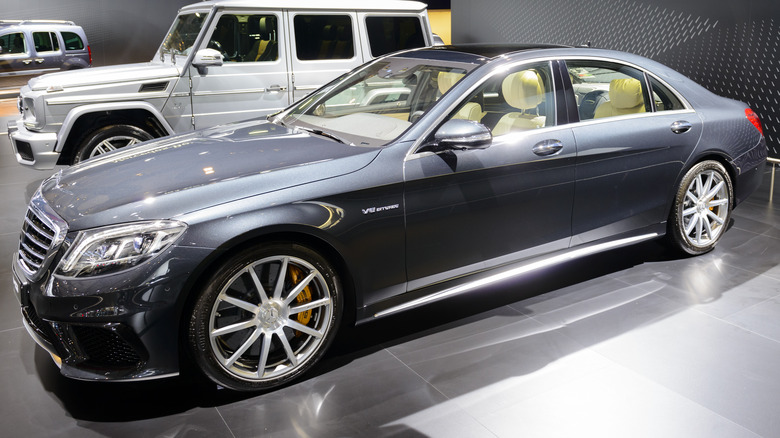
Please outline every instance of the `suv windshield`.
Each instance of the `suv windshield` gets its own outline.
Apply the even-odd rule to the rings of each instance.
[[[315,93],[285,114],[281,121],[285,125],[328,136],[343,142],[359,146],[374,147],[385,145],[399,136],[413,124],[455,83],[476,66],[471,64],[399,57],[392,57],[370,64],[337,80],[332,84]]]
[[[186,14],[178,16],[163,42],[160,52],[161,56],[167,53],[175,55],[184,55],[189,53],[197,38],[200,32],[206,17],[208,14],[204,12],[197,12],[199,13]]]

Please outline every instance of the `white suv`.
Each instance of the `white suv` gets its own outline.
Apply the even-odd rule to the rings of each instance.
[[[398,50],[433,45],[433,40],[425,4],[413,1],[374,2],[357,0],[322,1],[304,0],[224,0],[199,2],[182,8],[152,61],[145,63],[93,68],[80,71],[49,74],[33,79],[21,89],[19,104],[23,117],[7,126],[18,162],[39,169],[51,169],[57,164],[72,164],[102,153],[152,138],[270,114],[280,110],[343,73],[375,57]]]

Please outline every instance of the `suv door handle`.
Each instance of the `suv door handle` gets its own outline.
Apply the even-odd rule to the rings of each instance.
[[[29,59],[25,60],[22,60],[23,64],[28,65],[32,63],[33,61]]]
[[[684,133],[688,131],[692,128],[692,124],[690,122],[684,121],[675,121],[671,126],[671,130],[676,134],[680,134]]]
[[[540,142],[535,145],[532,149],[533,153],[539,156],[550,156],[558,153],[563,147],[561,140],[549,139]]]
[[[35,61],[36,63],[40,64],[44,63],[45,60],[42,58],[36,58]]]
[[[267,88],[266,87],[266,92],[280,92],[285,90],[286,88],[279,85],[273,85]]]

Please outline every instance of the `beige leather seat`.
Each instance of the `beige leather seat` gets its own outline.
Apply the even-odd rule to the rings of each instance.
[[[509,105],[522,111],[506,113],[492,130],[494,136],[502,135],[512,131],[521,130],[536,129],[545,126],[546,117],[537,115],[536,109],[544,100],[544,87],[540,77],[535,71],[525,70],[508,75],[502,82],[502,91],[504,98]]]
[[[480,122],[485,113],[482,111],[481,104],[474,102],[468,102],[451,118],[456,119],[462,119]],[[449,72],[439,72],[437,79],[439,91],[442,95],[447,91],[466,75],[466,74]]]
[[[599,105],[595,110],[594,118],[600,118],[639,113],[645,112],[645,107],[641,84],[639,80],[632,78],[625,78],[623,79],[615,79],[610,82],[609,94],[610,100]]]

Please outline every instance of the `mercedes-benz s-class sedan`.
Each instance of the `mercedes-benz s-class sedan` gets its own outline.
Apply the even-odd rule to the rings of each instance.
[[[745,104],[717,96],[669,68],[639,56],[606,50],[544,46],[474,46],[437,47],[403,52],[376,60],[343,76],[268,120],[252,120],[144,143],[83,162],[44,181],[30,203],[13,266],[14,286],[29,333],[52,355],[66,377],[90,380],[146,379],[175,375],[184,363],[192,363],[217,384],[237,390],[269,389],[296,379],[320,359],[342,323],[366,322],[574,258],[660,237],[685,254],[710,252],[728,228],[731,210],[755,190],[763,174],[767,150],[759,118]]]

